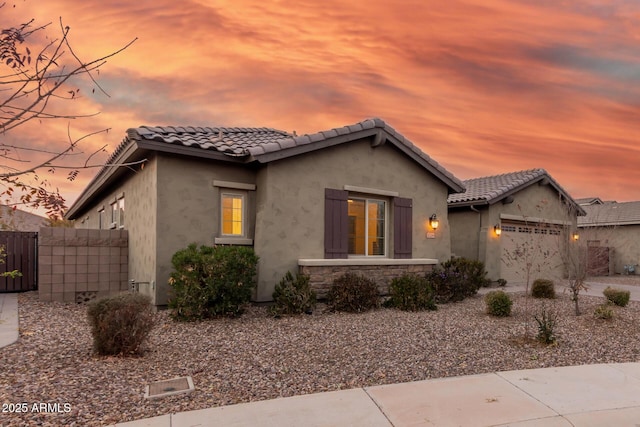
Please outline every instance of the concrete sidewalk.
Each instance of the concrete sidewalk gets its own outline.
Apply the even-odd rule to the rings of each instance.
[[[299,396],[191,411],[151,418],[116,425],[122,427],[253,426],[397,426],[508,426],[535,427],[638,426],[640,422],[640,362],[626,364],[592,365],[515,371],[413,382]]]
[[[14,343],[18,340],[19,333],[18,314],[18,308],[17,293],[0,293],[0,348],[5,347]]]

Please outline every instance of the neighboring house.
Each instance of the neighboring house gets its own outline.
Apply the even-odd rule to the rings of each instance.
[[[129,277],[140,283],[140,291],[152,296],[157,305],[166,305],[172,254],[193,242],[209,245],[226,244],[252,246],[259,257],[256,301],[270,301],[276,283],[289,271],[304,271],[312,276],[312,284],[320,290],[326,289],[331,278],[348,270],[359,271],[377,280],[382,287],[401,272],[424,272],[451,255],[447,208],[447,194],[464,190],[462,183],[408,140],[380,119],[369,119],[353,125],[301,136],[267,128],[181,127],[142,127],[131,129],[109,160],[112,165],[145,161],[132,167],[108,167],[99,172],[66,214],[66,218],[76,220],[76,227],[128,229],[129,236]],[[435,215],[439,220],[439,228],[431,229],[430,218]]]
[[[47,218],[28,212],[17,209],[13,209],[13,207],[5,205],[0,205],[0,230],[5,231],[15,231],[38,232],[40,228],[47,226]]]
[[[631,266],[636,274],[640,274],[638,267],[640,263],[640,201],[622,203],[614,202],[604,202],[599,204],[583,205],[582,207],[586,212],[586,216],[578,218],[578,226],[580,230],[581,239],[585,240],[589,249],[592,274],[628,274]]]
[[[532,264],[530,281],[539,278],[561,279],[566,272],[560,255],[571,234],[576,230],[576,215],[583,215],[584,211],[556,181],[542,168],[462,181],[466,188],[466,192],[450,195],[448,199],[453,255],[481,261],[485,264],[490,280],[502,278],[512,283],[526,281],[527,262]]]

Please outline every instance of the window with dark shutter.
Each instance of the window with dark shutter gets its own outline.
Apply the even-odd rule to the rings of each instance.
[[[348,192],[343,190],[331,189],[327,188],[325,191],[325,259],[348,258]]]
[[[393,200],[394,232],[394,258],[403,259],[408,259],[412,258],[412,199],[396,197]]]

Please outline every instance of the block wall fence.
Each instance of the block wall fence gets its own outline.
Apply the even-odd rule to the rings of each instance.
[[[65,228],[40,228],[38,235],[38,282],[39,300],[44,301],[73,302],[84,303],[94,299],[119,293],[128,289],[128,232],[124,230],[100,230]]]

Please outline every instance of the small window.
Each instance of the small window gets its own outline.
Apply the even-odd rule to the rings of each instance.
[[[98,228],[100,229],[104,229],[105,227],[105,219],[104,214],[105,216],[105,212],[104,208],[101,208],[98,212]]]
[[[111,209],[110,228],[114,228],[117,226],[118,218],[117,220],[118,214],[118,205],[117,201],[110,204]]]
[[[118,224],[119,228],[123,228],[124,227],[124,223],[125,215],[124,216],[125,210],[125,202],[124,198],[122,198],[118,200]]]
[[[122,197],[110,204],[111,210],[110,227],[108,227],[112,229],[117,228],[124,228],[124,221],[125,217],[124,213],[125,209],[125,204],[124,197]]]
[[[223,193],[222,196],[222,235],[227,236],[245,236],[245,216],[244,212],[245,206],[245,198],[243,194]]]
[[[386,202],[382,200],[349,198],[348,203],[348,254],[359,256],[386,256],[386,251],[385,237],[386,235]]]

